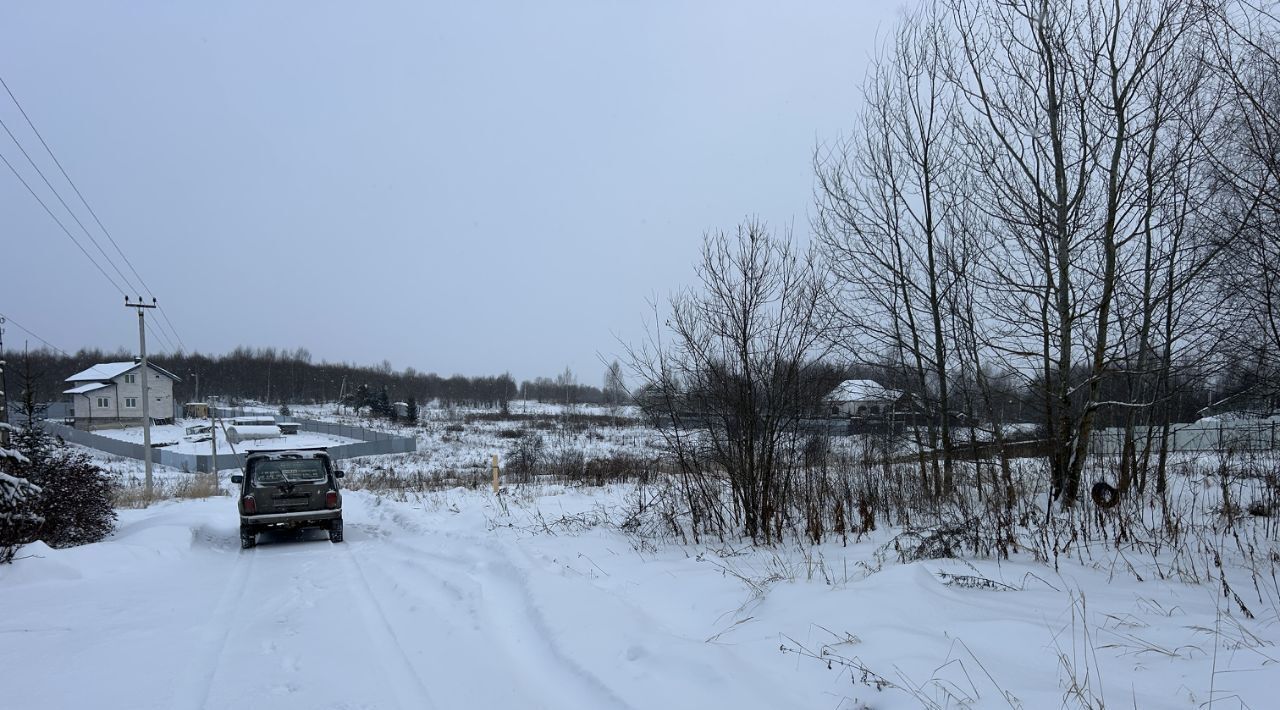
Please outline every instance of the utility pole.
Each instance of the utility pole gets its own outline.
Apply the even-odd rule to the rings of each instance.
[[[4,369],[5,367],[3,342],[3,338],[5,318],[0,317],[0,424],[9,424],[9,418],[7,396],[7,376]],[[0,427],[0,448],[6,448],[9,444],[9,433],[7,427]]]
[[[211,406],[209,412],[210,419],[211,447],[211,462],[210,466],[214,484],[215,492],[218,487],[217,443],[217,432],[218,430],[216,417],[216,413]]]
[[[142,415],[143,419],[143,436],[145,476],[144,480],[145,490],[145,506],[150,504],[153,493],[152,451],[151,447],[149,406],[149,392],[148,388],[149,370],[146,352],[145,329],[145,309],[158,307],[154,296],[151,304],[144,303],[140,295],[136,303],[131,303],[127,295],[124,300],[126,308],[136,308],[139,321],[140,356],[142,373],[141,380]]]

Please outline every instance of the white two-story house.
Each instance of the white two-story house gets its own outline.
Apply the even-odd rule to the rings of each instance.
[[[140,360],[97,364],[66,379],[73,386],[63,392],[70,397],[75,427],[88,430],[103,426],[128,426],[142,424],[142,370]],[[174,417],[173,384],[180,378],[148,361],[149,377],[147,381],[149,399],[148,412],[153,422],[168,422]]]

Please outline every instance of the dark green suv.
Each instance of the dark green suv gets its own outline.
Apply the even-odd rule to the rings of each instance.
[[[343,525],[340,492],[338,482],[344,472],[335,469],[328,454],[321,450],[292,450],[288,451],[253,451],[246,454],[244,474],[232,475],[232,482],[240,486],[238,505],[240,517],[241,548],[255,547],[258,532],[277,529],[319,528],[327,530],[331,541],[336,543],[343,541]]]

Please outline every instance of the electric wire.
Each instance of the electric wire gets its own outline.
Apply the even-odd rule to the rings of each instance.
[[[31,157],[10,129],[4,120],[0,117],[0,127],[4,130],[45,184],[66,211],[79,226],[83,233],[98,250],[106,261],[129,289],[136,290],[134,286],[115,263],[85,226],[76,213],[68,206],[66,202],[44,173]]]
[[[127,298],[128,294],[102,267],[97,261],[83,246],[36,192],[32,188],[4,155],[0,152],[0,158],[23,185],[61,229],[72,241],[119,293]]]
[[[0,75],[0,83],[67,183],[71,186],[77,197],[133,275],[143,291],[151,298],[155,298],[154,293],[116,241],[59,160],[5,80]],[[85,226],[50,182],[1,118],[0,124],[50,189],[122,280],[131,290],[134,286]],[[186,350],[185,344],[162,306],[159,311],[173,337],[165,337],[171,351],[177,349],[172,346],[175,338],[182,350]],[[28,185],[28,190],[35,194]],[[157,323],[157,328],[164,328]],[[81,247],[82,252],[89,253]]]
[[[155,297],[127,256],[121,249],[110,233],[69,175],[27,113],[2,76],[0,76],[0,83],[21,114],[28,125],[57,167],[62,175],[103,233],[129,268],[136,279],[143,287],[149,297]]]
[[[157,305],[157,309],[163,319],[168,326],[173,335],[177,340],[180,347],[181,347],[181,351],[186,351],[186,347],[169,318],[166,312],[162,306]]]
[[[107,272],[95,258],[89,253],[51,209],[48,205],[34,190],[27,181],[4,155],[0,152],[0,162],[3,162],[36,200],[46,212],[107,280],[127,299],[129,295]],[[167,336],[159,335],[147,325],[148,331],[158,343],[163,343],[165,348],[171,352],[177,351],[172,342]]]
[[[166,337],[161,337],[157,336],[157,331],[152,329],[152,324],[148,321],[144,321],[147,332],[159,343],[166,343],[166,347],[169,353],[176,353],[177,351],[172,342]],[[158,332],[163,333],[163,330]]]
[[[64,178],[71,187],[94,221],[127,266],[141,287],[137,292],[145,291],[148,296],[154,299],[155,295],[111,234],[60,162],[5,80],[0,75],[0,84],[18,109],[24,119]],[[133,285],[62,198],[27,153],[1,118],[0,123],[42,178],[90,239],[129,288],[134,289]],[[173,336],[185,349],[185,344],[161,306],[160,311]]]
[[[38,340],[46,346],[55,351],[68,358],[72,357],[70,354],[54,345],[29,329],[17,322],[9,316],[0,312],[0,319],[5,320],[7,324],[12,324],[29,335]]]

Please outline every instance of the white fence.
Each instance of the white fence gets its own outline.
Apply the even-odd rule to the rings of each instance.
[[[1234,452],[1273,451],[1280,447],[1280,418],[1256,419],[1222,420],[1214,423],[1175,424],[1171,426],[1169,450],[1177,452]],[[1090,436],[1090,451],[1097,454],[1119,454],[1123,450],[1124,428],[1109,428],[1096,431]],[[1145,427],[1135,429],[1135,436],[1140,448],[1148,433]],[[1157,428],[1150,432],[1154,446],[1158,445],[1161,430]]]

